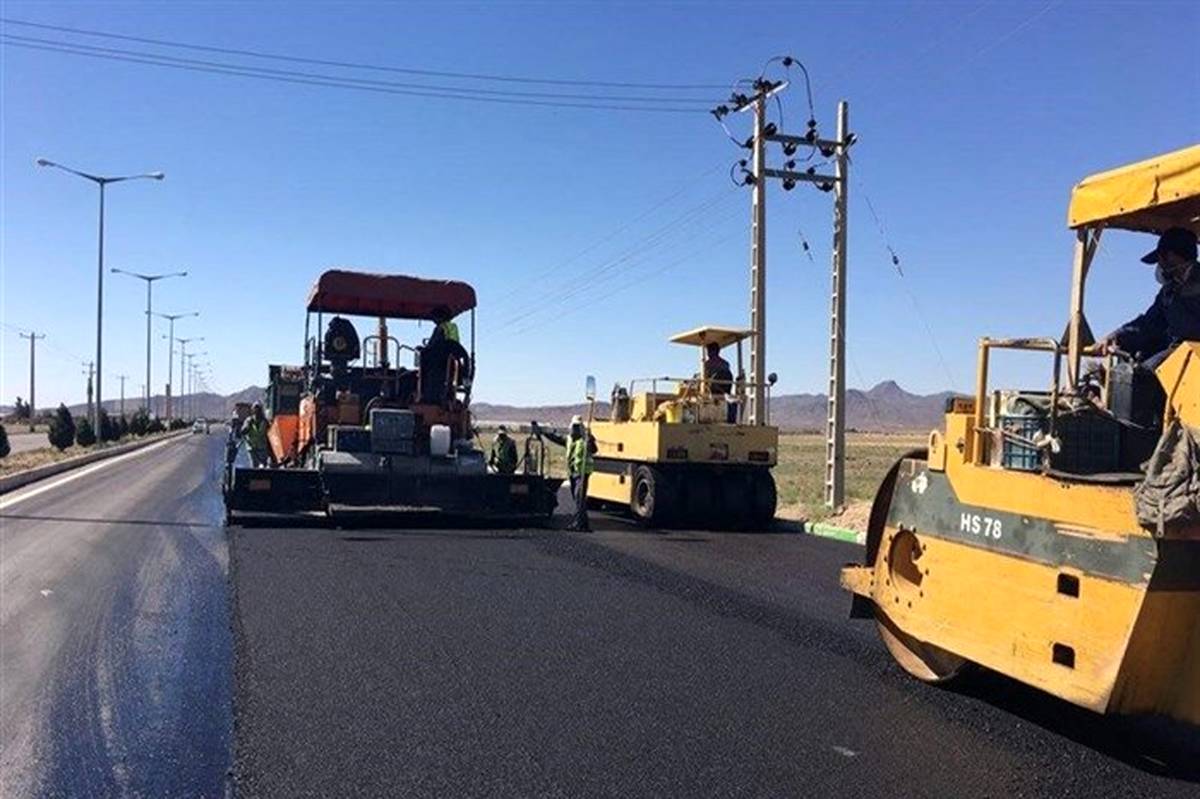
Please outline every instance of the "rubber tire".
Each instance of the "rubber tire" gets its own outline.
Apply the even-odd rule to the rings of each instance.
[[[777,508],[778,499],[777,488],[772,474],[766,468],[753,473],[750,480],[752,501],[751,506],[753,525],[756,529],[762,529],[770,526],[774,519]]]
[[[679,521],[680,525],[690,528],[706,529],[711,526],[713,519],[721,514],[721,496],[718,492],[721,487],[719,478],[701,471],[681,474],[682,503],[684,510]]]
[[[652,467],[640,464],[634,472],[631,501],[630,506],[634,515],[643,525],[650,526],[660,521],[662,517],[660,495],[662,484],[661,475]]]

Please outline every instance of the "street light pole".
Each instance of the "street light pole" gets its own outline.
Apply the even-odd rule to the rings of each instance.
[[[173,418],[172,396],[173,392],[173,367],[174,345],[173,328],[175,320],[183,318],[200,316],[199,312],[180,314],[155,314],[169,321],[169,333],[168,337],[169,342],[168,361],[168,378],[166,396],[166,415],[168,419]]]
[[[53,167],[90,181],[99,187],[98,279],[97,292],[97,304],[95,378],[96,409],[100,408],[101,392],[102,358],[102,327],[104,256],[104,225],[105,189],[108,184],[137,179],[163,180],[165,176],[163,172],[158,172],[121,176],[99,176],[76,170],[43,158],[39,158],[34,162],[40,167]],[[94,428],[98,428],[98,411],[91,420]],[[100,439],[97,435],[97,446],[101,445]]]
[[[187,275],[186,271],[148,275],[144,274],[131,272],[113,267],[111,273],[121,274],[143,280],[146,284],[146,407],[148,413],[153,413],[151,406],[152,397],[151,362],[151,319],[153,315],[152,308],[152,285],[159,280],[174,277],[183,277]]]
[[[194,419],[198,406],[195,393],[196,389],[196,379],[198,371],[197,367],[193,363],[191,359],[208,355],[207,351],[194,353],[188,353],[189,377],[189,388],[190,392],[189,407],[190,414]]]
[[[181,338],[177,340],[180,344],[181,381],[184,383],[183,390],[183,396],[186,396],[189,390],[185,361],[189,357],[186,353],[186,347],[188,343],[205,340],[205,337],[192,337],[190,338]],[[185,401],[181,399],[181,404]]]

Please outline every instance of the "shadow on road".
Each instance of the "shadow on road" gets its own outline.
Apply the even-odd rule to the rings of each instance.
[[[973,697],[1039,726],[1148,773],[1200,784],[1200,729],[1162,718],[1102,716],[990,670],[977,669],[959,683],[947,688],[948,692]]]
[[[1200,730],[1160,719],[1137,719],[1099,716],[999,674],[981,668],[951,687],[937,688],[912,680],[893,664],[877,677],[921,701],[921,692],[948,694],[973,698],[1146,773],[1200,784]],[[871,667],[885,657],[882,645],[846,635],[846,626],[746,594],[723,585],[616,551],[584,536],[544,536],[537,543],[549,553],[667,593],[722,616],[743,620],[772,631],[797,645],[824,650]]]

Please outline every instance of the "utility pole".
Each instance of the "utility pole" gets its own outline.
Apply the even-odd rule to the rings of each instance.
[[[752,391],[748,418],[751,425],[766,424],[769,413],[767,406],[765,381],[766,337],[766,184],[764,172],[766,165],[765,151],[766,109],[767,98],[784,87],[783,83],[773,87],[763,86],[752,103],[754,124],[753,149],[753,170],[751,236],[751,297],[750,320],[754,335],[751,340],[750,361]]]
[[[804,136],[786,134],[766,118],[769,110],[768,100],[789,86],[788,80],[773,81],[765,77],[765,72],[754,80],[737,83],[753,87],[750,94],[735,91],[727,102],[711,111],[724,128],[724,118],[731,113],[749,111],[753,114],[753,135],[743,143],[727,132],[740,147],[751,150],[751,158],[738,161],[743,177],[741,183],[752,187],[751,252],[751,383],[753,387],[748,418],[750,425],[768,424],[767,387],[775,381],[766,372],[766,286],[765,187],[768,179],[780,179],[786,192],[802,182],[813,184],[822,192],[835,192],[830,329],[830,368],[826,447],[825,504],[836,511],[844,506],[845,428],[844,409],[845,387],[846,264],[849,147],[855,143],[855,137],[848,129],[848,105],[844,100],[838,103],[837,139],[831,140],[819,137],[816,120],[810,118]],[[816,165],[800,171],[794,154],[802,148],[809,149],[808,161],[818,153],[834,162],[834,174],[821,174]],[[767,166],[765,143],[779,143],[787,160],[782,170]],[[767,67],[777,61],[790,70],[791,65],[804,66],[790,56],[768,60]]]
[[[29,414],[29,423],[30,433],[34,428],[35,411],[36,407],[35,398],[35,369],[36,351],[35,346],[37,340],[46,338],[45,334],[38,334],[31,330],[29,334],[19,333],[19,337],[29,339],[30,343],[30,382],[28,408]]]
[[[93,405],[93,386],[94,362],[88,362],[86,374],[87,376],[87,402],[88,416],[89,420],[94,420],[93,424],[98,425],[99,421],[98,414]]]
[[[125,382],[128,378],[128,376],[123,374],[118,376],[120,383],[120,410],[121,418],[125,419]]]
[[[828,397],[825,485],[825,505],[838,511],[845,506],[845,355],[848,201],[848,149],[852,141],[848,129],[848,105],[846,101],[840,101],[838,108],[835,154],[834,211],[834,229],[832,255],[830,370]]]

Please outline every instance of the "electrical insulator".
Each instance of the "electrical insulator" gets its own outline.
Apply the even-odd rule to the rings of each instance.
[[[786,168],[789,170],[794,170],[797,163],[793,160],[790,160],[785,163]]]
[[[783,151],[787,156],[791,156],[795,154],[797,150],[797,146],[793,143],[788,142],[783,145]]]
[[[785,191],[791,191],[795,186],[795,181],[790,179],[785,179],[782,184]]]

